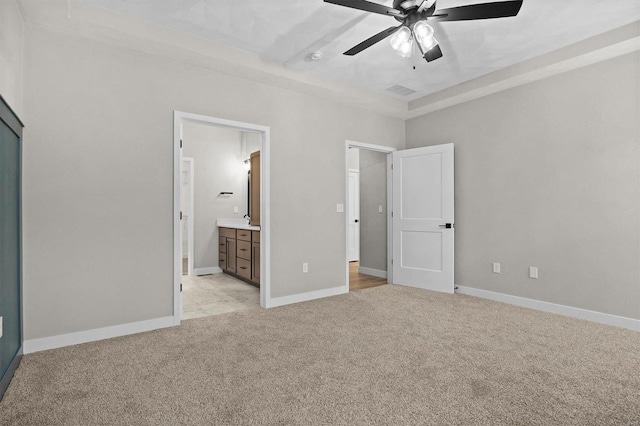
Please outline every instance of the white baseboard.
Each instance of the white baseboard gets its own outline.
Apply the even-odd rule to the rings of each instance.
[[[172,316],[106,327],[61,335],[54,336],[35,339],[25,340],[23,346],[25,354],[84,343],[144,332],[169,327],[175,325],[175,321],[173,316]]]
[[[359,267],[357,272],[364,274],[382,278],[387,278],[387,271],[380,270],[369,268],[363,267]]]
[[[193,268],[193,275],[206,275],[213,274],[222,273],[222,269],[219,267],[209,267],[205,268]]]
[[[631,318],[624,317],[562,305],[495,292],[467,287],[462,286],[458,286],[457,293],[483,298],[547,312],[553,313],[619,327],[633,330],[640,331],[640,320]]]
[[[293,295],[267,299],[266,308],[270,308],[301,302],[322,298],[348,293],[348,289],[347,286],[341,286],[332,288],[314,291]]]

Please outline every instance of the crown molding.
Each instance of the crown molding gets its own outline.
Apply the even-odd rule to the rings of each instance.
[[[246,51],[200,37],[191,35],[160,25],[91,5],[79,0],[18,0],[24,9],[26,25],[42,28],[50,31],[82,37],[177,61],[213,71],[330,100],[397,118],[404,118],[409,105],[406,101],[354,87],[336,80],[311,72],[298,70]]]
[[[409,103],[409,110],[405,118],[409,119],[515,87],[519,86],[592,64],[640,50],[640,20],[636,22],[548,53],[533,58],[463,83],[420,98]]]
[[[640,20],[608,32],[510,66],[409,102],[362,89],[312,72],[297,70],[255,54],[220,43],[174,30],[160,25],[91,5],[79,0],[16,0],[27,26],[34,26],[57,32],[88,38],[225,74],[322,98],[389,116],[406,120],[579,68],[629,53],[640,50]]]

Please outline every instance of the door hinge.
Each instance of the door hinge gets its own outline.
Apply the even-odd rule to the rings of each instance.
[[[180,292],[182,292],[182,282],[180,285]]]
[[[183,141],[184,140],[180,139],[180,148],[184,147],[183,146]]]
[[[393,259],[391,259],[391,265],[393,265]]]
[[[395,216],[393,215],[393,211],[391,211],[391,217]]]
[[[179,216],[180,220],[184,219],[183,218],[183,215],[181,210]]]
[[[393,170],[393,162],[391,165],[391,169]]]

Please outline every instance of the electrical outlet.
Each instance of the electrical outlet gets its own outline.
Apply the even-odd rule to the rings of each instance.
[[[302,272],[304,273],[308,273],[308,263],[303,263],[302,266]]]
[[[343,213],[344,211],[344,204],[342,204],[338,203],[336,209],[337,212],[339,213]]]
[[[500,274],[501,272],[501,267],[500,263],[493,263],[493,273]]]
[[[529,267],[529,277],[533,279],[537,279],[538,277],[538,268],[536,267]]]

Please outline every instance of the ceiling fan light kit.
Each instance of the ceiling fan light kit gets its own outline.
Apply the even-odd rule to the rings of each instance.
[[[352,56],[391,36],[390,43],[394,50],[402,57],[411,57],[415,40],[424,59],[429,62],[442,57],[442,52],[434,35],[436,31],[428,24],[428,20],[441,21],[457,21],[498,18],[516,16],[520,10],[523,0],[515,0],[477,4],[436,10],[436,0],[393,0],[393,8],[364,0],[324,0],[325,2],[378,14],[394,17],[401,25],[394,27],[390,27],[362,42],[343,54]]]

